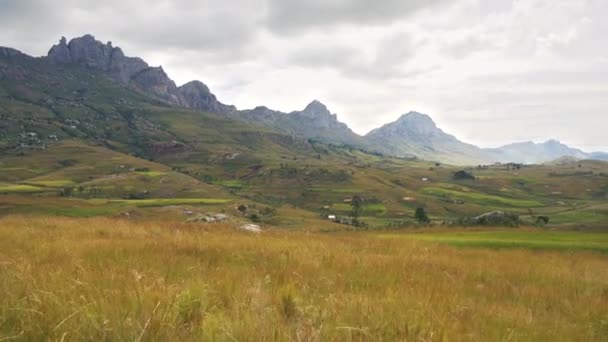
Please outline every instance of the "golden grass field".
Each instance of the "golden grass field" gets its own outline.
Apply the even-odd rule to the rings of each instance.
[[[345,232],[323,233],[300,231],[270,230],[258,235],[237,231],[229,225],[190,225],[182,223],[138,222],[108,218],[71,218],[10,216],[0,219],[0,340],[53,341],[89,340],[168,341],[212,340],[225,341],[462,341],[608,341],[608,255],[599,252],[508,249],[456,248],[395,234]]]

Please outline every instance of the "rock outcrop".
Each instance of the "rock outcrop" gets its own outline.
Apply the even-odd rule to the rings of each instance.
[[[68,43],[65,37],[61,38],[58,44],[54,45],[48,53],[47,58],[51,63],[62,65],[67,64],[78,64],[104,72],[113,79],[125,85],[133,86],[139,90],[153,96],[170,104],[192,109],[223,114],[235,112],[237,108],[220,103],[205,84],[199,81],[192,81],[178,88],[161,67],[151,67],[139,57],[127,57],[119,47],[113,47],[111,41],[105,44],[97,40],[91,35],[87,34],[81,37],[75,38]]]
[[[172,104],[185,106],[186,107],[181,95],[179,92],[177,87],[164,71],[162,67],[149,67],[132,76],[131,80],[134,85],[141,90],[167,102]]]
[[[224,114],[234,113],[237,110],[235,106],[226,105],[218,101],[216,97],[205,84],[199,81],[191,81],[178,88],[180,94],[184,103],[189,108],[215,113]]]
[[[97,40],[91,35],[86,35],[81,37],[72,39],[68,44],[66,38],[62,37],[59,44],[53,46],[50,50],[47,57],[51,62],[58,64],[67,64],[72,63],[79,64],[106,72],[111,77],[119,81],[124,84],[129,84],[133,76],[148,68],[148,64],[139,58],[133,57],[126,57],[120,48],[112,46],[111,42],[104,44]]]

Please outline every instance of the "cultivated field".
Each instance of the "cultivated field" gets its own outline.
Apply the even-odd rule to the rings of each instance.
[[[608,239],[602,234],[514,229],[494,232],[439,232],[391,233],[339,231],[330,233],[308,231],[268,230],[258,235],[236,231],[231,225],[204,225],[121,220],[109,218],[75,218],[10,216],[0,219],[0,340],[183,340],[255,341],[274,340],[325,341],[334,340],[434,341],[457,340],[490,341],[494,340],[541,341],[607,341],[608,332]],[[529,249],[518,241],[533,241],[544,248]],[[506,245],[479,242],[496,240],[512,241]],[[566,240],[569,248],[561,248],[558,242]]]

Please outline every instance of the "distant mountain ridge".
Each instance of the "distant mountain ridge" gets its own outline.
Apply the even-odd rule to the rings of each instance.
[[[455,164],[482,164],[498,162],[537,163],[547,162],[565,156],[580,159],[595,159],[608,160],[608,153],[599,152],[587,153],[552,140],[540,144],[529,142],[511,144],[497,148],[481,148],[461,141],[440,129],[428,115],[416,112],[409,112],[393,122],[371,131],[363,137],[355,133],[323,104],[315,99],[304,110],[287,113],[273,110],[263,106],[240,111],[234,106],[221,103],[205,84],[195,80],[178,87],[161,67],[151,67],[142,58],[126,56],[121,49],[110,42],[104,44],[89,34],[68,41],[63,37],[49,51],[47,56],[40,58],[61,73],[64,66],[76,65],[100,71],[116,82],[169,105],[197,111],[213,113],[303,138],[334,144],[343,144],[371,151],[403,157],[413,157]],[[11,48],[0,48],[0,58],[9,61],[15,59],[35,59]]]
[[[522,163],[536,163],[558,159],[562,157],[572,157],[578,159],[593,159],[593,156],[578,149],[572,148],[553,139],[543,143],[525,142],[509,144],[495,149],[485,149],[499,161],[516,161]]]
[[[287,113],[272,110],[266,107],[261,106],[250,110],[244,110],[237,113],[234,117],[244,120],[257,123],[261,123],[270,127],[284,131],[288,133],[305,137],[309,139],[319,140],[336,144],[346,144],[361,147],[365,147],[366,143],[364,139],[355,133],[344,123],[338,121],[337,115],[330,112],[325,105],[315,99],[301,111],[295,111]]]
[[[415,112],[410,112],[401,116],[398,120],[371,131],[365,137],[373,146],[380,146],[389,153],[400,156],[408,156],[413,155],[421,158],[459,164],[478,164],[488,161],[483,151],[473,145],[464,143],[440,129],[428,115]]]

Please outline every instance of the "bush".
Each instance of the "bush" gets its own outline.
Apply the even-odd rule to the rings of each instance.
[[[542,226],[543,226],[549,223],[549,217],[547,216],[537,216],[536,220],[536,224]]]
[[[431,222],[431,221],[426,212],[424,208],[417,208],[414,216],[417,221],[422,224],[427,224]]]
[[[456,180],[474,180],[475,178],[473,175],[464,170],[462,170],[455,172],[453,175],[453,179]]]

